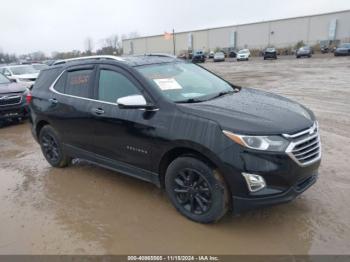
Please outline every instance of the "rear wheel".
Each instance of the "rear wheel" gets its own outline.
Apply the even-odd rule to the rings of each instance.
[[[198,159],[191,157],[181,157],[174,160],[169,166],[166,173],[165,181],[166,191],[172,203],[181,214],[194,221],[202,223],[209,223],[216,222],[225,215],[228,209],[229,197],[228,191],[225,183],[221,176],[217,171]]]
[[[62,145],[59,139],[59,135],[57,133],[51,126],[47,125],[41,129],[39,137],[39,142],[44,156],[51,166],[60,168],[65,167],[71,162],[71,158],[65,154],[63,150]]]

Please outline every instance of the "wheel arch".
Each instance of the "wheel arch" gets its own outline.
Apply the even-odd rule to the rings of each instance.
[[[41,120],[37,122],[35,129],[35,133],[38,138],[39,138],[40,132],[44,126],[49,125],[51,124],[47,121],[45,120]]]
[[[214,153],[207,149],[199,145],[191,147],[183,145],[180,145],[173,147],[166,151],[161,158],[159,163],[158,170],[160,182],[161,187],[164,188],[164,181],[166,172],[169,164],[177,158],[183,156],[188,156],[196,158],[208,164],[213,168],[218,170],[222,175],[224,178],[224,174],[220,172],[221,168],[221,164],[220,160],[216,157]]]

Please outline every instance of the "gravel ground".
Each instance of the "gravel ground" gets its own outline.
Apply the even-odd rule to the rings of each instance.
[[[78,162],[66,169],[55,169],[50,167],[43,157],[38,146],[31,136],[28,123],[0,128],[0,254],[189,254],[350,254],[350,206],[348,202],[350,195],[350,179],[347,168],[347,162],[350,155],[350,57],[336,58],[325,55],[308,59],[282,58],[275,61],[266,61],[256,58],[246,62],[207,63],[203,65],[236,84],[262,89],[286,96],[302,103],[313,110],[320,121],[323,156],[319,181],[296,200],[287,204],[254,211],[235,217],[228,215],[216,225],[201,225],[189,221],[177,213],[162,191],[152,185],[97,167]]]

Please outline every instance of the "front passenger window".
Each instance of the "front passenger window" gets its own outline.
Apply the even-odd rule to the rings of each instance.
[[[127,78],[123,74],[113,71],[101,69],[100,73],[99,84],[98,99],[101,101],[116,103],[117,99],[123,97],[132,95],[141,94],[138,88]]]

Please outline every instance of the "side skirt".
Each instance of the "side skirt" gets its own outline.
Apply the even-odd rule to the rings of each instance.
[[[70,156],[74,158],[80,158],[98,166],[114,171],[121,173],[125,175],[139,179],[154,184],[160,188],[161,186],[159,176],[159,174],[143,169],[136,167],[126,163],[115,160],[110,159],[102,156],[70,145],[64,144],[64,149],[66,153]]]

